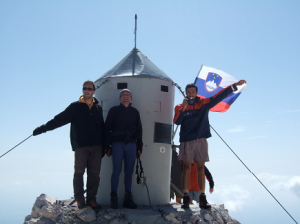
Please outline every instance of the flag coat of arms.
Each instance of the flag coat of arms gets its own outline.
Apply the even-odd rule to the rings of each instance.
[[[220,70],[210,67],[202,65],[194,83],[198,86],[198,95],[202,98],[208,98],[213,96],[230,85],[231,85],[239,81],[240,80],[238,80],[232,76]],[[246,87],[246,84],[244,84],[240,86],[237,86],[238,90],[232,93],[219,103],[217,105],[210,109],[210,111],[217,112],[225,112],[229,109],[231,105],[237,98]]]

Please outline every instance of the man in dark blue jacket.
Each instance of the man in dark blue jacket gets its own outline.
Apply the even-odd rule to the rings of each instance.
[[[106,145],[105,148],[109,149],[111,144],[111,149],[107,151],[108,156],[112,155],[113,170],[111,178],[111,208],[118,209],[118,202],[117,191],[119,180],[119,176],[122,170],[122,163],[124,158],[124,172],[125,194],[123,203],[123,207],[134,209],[137,209],[137,204],[133,201],[133,197],[131,192],[132,182],[132,178],[136,155],[141,156],[143,144],[142,139],[142,126],[139,111],[130,105],[132,98],[131,91],[127,89],[123,89],[120,93],[119,100],[120,98],[120,105],[112,107],[109,111],[105,123],[105,141]]]
[[[232,92],[237,90],[237,86],[244,84],[246,80],[240,80],[240,81],[222,90],[212,97],[200,99],[197,95],[198,87],[192,83],[187,85],[185,89],[186,93],[188,99],[193,99],[195,103],[189,104],[188,100],[184,99],[182,104],[177,105],[175,108],[175,115],[173,121],[176,125],[181,125],[180,132],[180,150],[178,160],[183,161],[183,194],[184,192],[183,201],[183,208],[189,208],[189,197],[188,195],[190,178],[191,164],[194,160],[197,165],[198,178],[199,190],[200,188],[199,204],[200,208],[211,208],[206,199],[205,190],[205,183],[204,164],[209,161],[207,138],[211,137],[208,115],[210,109],[227,97]]]
[[[88,205],[95,209],[99,209],[102,207],[96,203],[96,196],[100,179],[99,175],[100,171],[102,157],[103,137],[104,125],[102,108],[97,100],[93,96],[95,92],[95,84],[89,80],[83,83],[83,96],[81,96],[79,100],[72,103],[63,111],[45,124],[37,128],[33,131],[33,135],[35,136],[57,128],[67,124],[71,123],[70,135],[72,148],[75,153],[75,169],[73,181],[74,195],[76,201],[79,209],[86,207]],[[87,169],[87,205],[84,196],[84,188],[83,177],[86,167]]]

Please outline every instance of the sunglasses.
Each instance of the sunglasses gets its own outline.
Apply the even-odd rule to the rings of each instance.
[[[83,87],[83,90],[93,91],[95,89],[91,88]]]

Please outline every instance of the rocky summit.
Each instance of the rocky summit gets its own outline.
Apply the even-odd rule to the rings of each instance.
[[[24,224],[81,224],[85,223],[98,224],[155,224],[168,224],[166,223],[178,224],[240,224],[237,220],[233,219],[229,216],[228,211],[224,208],[224,204],[212,204],[212,208],[208,210],[206,209],[200,209],[197,204],[190,205],[190,209],[182,209],[180,204],[176,203],[150,207],[144,206],[139,206],[138,209],[113,209],[104,207],[101,210],[95,211],[88,206],[80,211],[77,207],[76,203],[72,204],[73,199],[67,200],[62,200],[43,194],[41,194],[36,200],[33,206],[31,214],[25,217]]]

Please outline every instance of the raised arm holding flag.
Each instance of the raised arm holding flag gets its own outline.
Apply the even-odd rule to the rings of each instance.
[[[198,95],[202,98],[208,98],[213,96],[228,86],[238,82],[238,80],[232,76],[228,74],[223,71],[210,67],[202,65],[194,83],[198,86]],[[241,93],[246,87],[246,83],[237,86],[237,90],[230,94],[224,99],[215,106],[209,110],[211,111],[216,112],[226,112]]]
[[[211,137],[208,115],[210,110],[218,107],[220,102],[223,109],[220,109],[220,112],[225,112],[230,106],[228,102],[232,102],[237,98],[236,93],[243,89],[246,82],[245,80],[236,81],[232,76],[231,83],[227,81],[223,74],[216,73],[217,70],[210,72],[206,72],[203,65],[195,81],[196,84],[192,83],[188,84],[185,89],[187,97],[183,102],[175,107],[175,115],[173,121],[176,125],[181,125],[180,132],[180,150],[178,160],[183,161],[183,198],[183,208],[189,208],[189,198],[188,194],[189,184],[189,179],[191,168],[191,164],[194,160],[197,165],[198,179],[198,183],[200,191],[199,202],[200,208],[211,208],[206,199],[205,190],[205,185],[204,164],[209,161],[207,138]],[[227,98],[225,97],[231,97],[229,100],[224,102]],[[205,93],[206,95],[201,95],[201,93]],[[206,77],[202,74],[206,73]],[[229,84],[225,88],[225,84]],[[202,91],[204,87],[206,91]]]

